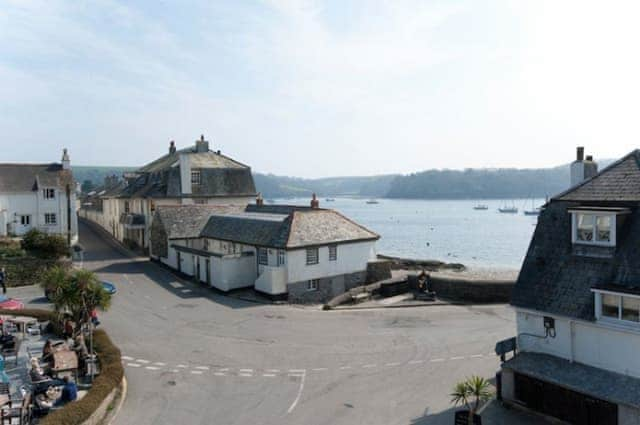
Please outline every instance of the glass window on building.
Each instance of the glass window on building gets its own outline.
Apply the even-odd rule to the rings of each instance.
[[[306,264],[309,265],[318,264],[319,262],[319,257],[318,248],[307,248],[306,253]]]
[[[623,296],[622,299],[622,307],[621,316],[622,320],[630,321],[635,322],[640,322],[640,299],[638,298],[627,297]]]
[[[619,311],[620,297],[616,295],[606,294],[602,294],[602,316],[605,317],[619,319]]]
[[[261,265],[268,265],[268,252],[266,248],[259,248],[258,251],[258,263]]]

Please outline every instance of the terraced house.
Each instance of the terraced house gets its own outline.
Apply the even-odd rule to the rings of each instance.
[[[0,164],[0,236],[14,235],[19,237],[32,229],[37,229],[47,233],[62,235],[72,244],[78,240],[77,225],[75,180],[74,182],[68,151],[64,148],[61,163],[33,164],[26,164],[10,163]]]
[[[502,365],[502,398],[572,423],[602,425],[635,425],[640,423],[640,284],[640,151],[636,150],[600,172],[551,199],[542,212],[512,297],[517,319],[517,355]]]
[[[368,263],[376,258],[375,243],[380,238],[377,234],[350,220],[334,210],[319,208],[318,201],[314,199],[309,207],[282,205],[264,205],[259,198],[257,203],[242,209],[196,206],[178,208],[166,206],[158,207],[151,231],[151,257],[180,272],[223,291],[241,288],[252,288],[272,298],[288,300],[292,302],[323,302],[354,287],[364,284],[367,277]]]
[[[166,205],[236,205],[245,206],[255,198],[256,192],[250,167],[245,165],[222,154],[220,150],[212,151],[207,140],[203,136],[192,146],[178,150],[172,140],[167,154],[130,173],[125,173],[123,182],[108,180],[103,187],[97,189],[84,200],[80,215],[97,223],[119,240],[133,248],[148,252],[149,242],[149,231],[156,207]]]

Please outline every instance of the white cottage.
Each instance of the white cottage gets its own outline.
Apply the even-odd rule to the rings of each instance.
[[[66,149],[64,149],[61,163],[37,164],[26,164],[8,163],[0,164],[0,236],[20,236],[32,229],[37,229],[47,233],[63,235],[72,243],[76,243],[78,238],[77,227],[77,212],[75,188],[69,157]]]
[[[249,287],[275,299],[287,299],[292,302],[323,302],[347,290],[365,283],[368,262],[375,259],[375,244],[379,236],[345,217],[336,211],[318,208],[316,202],[314,207],[306,207],[279,205],[250,205],[240,211],[211,211],[207,221],[196,235],[196,231],[207,213],[200,208],[201,219],[188,219],[167,208],[158,208],[152,231],[152,256],[175,269],[223,291]],[[191,217],[197,217],[199,213],[191,212]]]

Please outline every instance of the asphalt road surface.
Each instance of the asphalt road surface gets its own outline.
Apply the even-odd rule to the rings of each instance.
[[[515,335],[514,314],[508,306],[443,306],[328,312],[312,307],[255,304],[219,294],[195,284],[182,281],[153,263],[124,257],[109,243],[85,225],[80,226],[80,239],[86,251],[84,265],[118,287],[111,309],[101,317],[103,325],[122,350],[128,384],[128,395],[115,424],[381,424],[450,424],[453,420],[449,394],[454,383],[472,374],[493,377],[500,363],[492,352],[495,341]]]

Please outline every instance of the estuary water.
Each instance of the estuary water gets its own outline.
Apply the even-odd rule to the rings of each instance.
[[[528,200],[523,199],[503,201],[495,200],[416,200],[378,199],[378,204],[366,204],[367,199],[351,198],[337,198],[331,203],[320,197],[320,206],[336,210],[382,236],[377,245],[377,253],[409,258],[438,260],[459,263],[473,267],[499,269],[519,269],[526,253],[537,222],[537,216],[525,216],[523,210],[544,204],[544,199]],[[276,199],[277,204],[309,205],[309,198]],[[499,213],[497,209],[505,205],[519,208],[518,214]],[[473,210],[474,205],[486,204],[489,210]]]

